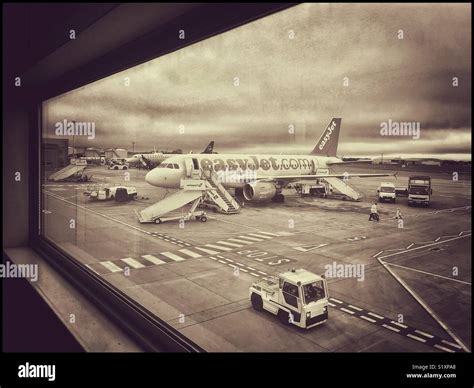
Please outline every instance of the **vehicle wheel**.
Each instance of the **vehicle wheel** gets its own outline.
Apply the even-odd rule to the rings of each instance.
[[[124,166],[123,170],[127,170],[129,168],[125,167]]]
[[[200,221],[203,222],[207,222],[207,217],[205,216],[201,216]]]
[[[289,316],[288,312],[287,312],[283,310],[279,310],[277,315],[279,319],[282,324],[287,325],[289,324]]]
[[[251,298],[251,303],[253,308],[258,311],[263,311],[263,302],[261,296],[254,293],[252,293]]]
[[[115,165],[114,170],[118,170],[118,167],[116,166]]]
[[[279,203],[283,203],[285,198],[284,198],[283,194],[276,194],[272,199],[273,202]]]
[[[161,224],[162,222],[160,218],[158,218],[155,220],[155,224]]]

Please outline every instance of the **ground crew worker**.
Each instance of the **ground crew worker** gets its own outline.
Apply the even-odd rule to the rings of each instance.
[[[378,211],[376,203],[373,203],[373,206],[372,204],[369,217],[369,221],[376,220],[378,223],[379,219]]]
[[[402,216],[401,212],[399,208],[397,208],[395,218],[396,219],[398,220],[403,219]]]

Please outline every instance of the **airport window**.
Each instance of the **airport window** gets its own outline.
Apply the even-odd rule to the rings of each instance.
[[[444,87],[446,68],[469,72],[470,60],[457,48],[466,46],[462,32],[467,29],[461,6],[447,13],[437,6],[386,4],[299,4],[74,89],[42,102],[40,235],[73,258],[78,265],[206,351],[322,351],[366,350],[357,346],[376,332],[387,331],[379,350],[438,351],[454,340],[429,319],[430,315],[405,290],[407,274],[434,273],[461,288],[470,282],[470,183],[470,110],[470,98],[464,87]],[[276,316],[287,305],[303,317],[298,324],[323,321],[322,311],[310,307],[337,309],[325,324],[351,331],[356,345],[324,339],[324,329],[304,336],[282,325]],[[408,117],[431,126],[420,138],[381,134],[381,125],[395,117]],[[434,336],[425,342],[400,337],[395,323],[387,329],[378,324],[391,321]],[[470,338],[470,327],[450,318],[451,308],[440,313],[457,331],[461,343]],[[430,23],[438,18],[457,31],[454,44]],[[417,157],[432,153],[461,159],[437,165]],[[458,315],[467,317],[471,291],[463,288]],[[394,37],[393,25],[408,22],[404,40]],[[446,60],[440,68],[437,59],[427,68],[421,59],[433,54]],[[446,238],[456,238],[456,244],[439,246],[443,254],[430,250]],[[400,154],[408,164],[403,168],[387,163]],[[447,292],[431,285],[439,299]],[[440,101],[456,102],[450,112]],[[440,113],[432,118],[426,105]],[[395,186],[377,190],[384,181]],[[422,174],[410,184],[409,177]],[[375,206],[379,217],[371,217]]]

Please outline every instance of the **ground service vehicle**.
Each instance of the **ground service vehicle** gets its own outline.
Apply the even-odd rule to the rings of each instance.
[[[291,323],[299,327],[308,329],[327,321],[328,317],[328,298],[327,281],[323,277],[303,269],[294,269],[280,274],[276,277],[271,277],[254,282],[249,290],[249,297],[253,307],[256,311],[261,311],[265,310],[277,316],[283,324],[287,324]]]
[[[382,182],[378,188],[377,190],[378,194],[378,198],[379,202],[390,201],[394,203],[395,203],[396,199],[396,191],[395,186],[393,183],[389,182]]]
[[[137,191],[135,187],[129,187],[117,185],[118,186],[106,187],[90,187],[84,194],[90,197],[88,199],[103,201],[116,199],[114,200],[118,202],[123,202],[128,201],[134,199],[137,195]]]
[[[431,177],[427,176],[410,176],[408,183],[408,205],[410,206],[414,204],[423,204],[429,206],[431,200],[432,192],[431,181]]]

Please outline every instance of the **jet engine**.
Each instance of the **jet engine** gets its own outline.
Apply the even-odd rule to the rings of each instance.
[[[253,183],[249,183],[244,186],[243,191],[243,195],[246,200],[255,202],[266,201],[272,199],[276,195],[277,191],[277,187],[273,183],[263,182],[257,182]]]

